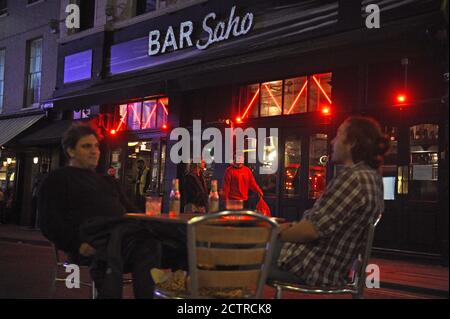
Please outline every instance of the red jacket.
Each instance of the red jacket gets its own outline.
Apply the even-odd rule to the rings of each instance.
[[[238,168],[231,166],[228,167],[225,172],[222,185],[223,189],[223,195],[225,200],[248,200],[248,193],[249,189],[261,195],[264,194],[256,182],[251,170],[247,167],[243,165],[242,167]]]

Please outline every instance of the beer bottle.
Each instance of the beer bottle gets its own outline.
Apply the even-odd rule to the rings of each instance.
[[[219,196],[217,188],[217,180],[212,180],[211,183],[211,190],[209,195],[208,206],[208,213],[214,213],[219,211]]]
[[[172,189],[170,193],[169,202],[169,215],[176,216],[180,215],[180,198],[179,185],[179,181],[178,179],[174,179],[172,183]]]

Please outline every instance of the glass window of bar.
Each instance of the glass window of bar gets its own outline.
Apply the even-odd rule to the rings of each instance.
[[[157,99],[147,99],[135,102],[131,102],[127,104],[123,104],[118,106],[115,111],[113,129],[118,132],[121,131],[131,131],[163,128],[168,122],[169,102],[168,98],[161,98]]]
[[[27,84],[25,96],[25,107],[28,107],[34,104],[39,102],[40,98],[41,77],[42,57],[42,37],[28,42],[27,53],[28,58],[27,75],[26,80]]]
[[[433,201],[437,201],[438,193],[438,163],[439,159],[438,152],[438,125],[432,124],[421,124],[410,127],[410,152],[409,175],[409,191],[408,195],[410,199],[414,200]]]
[[[277,192],[276,182],[277,180],[277,173],[271,173],[274,172],[278,162],[278,137],[274,136],[268,136],[266,139],[264,149],[264,153],[260,169],[260,185],[263,192],[268,195],[275,195]]]
[[[388,152],[384,158],[384,163],[382,167],[382,171],[384,188],[384,200],[395,200],[396,196],[396,177],[397,179],[397,185],[401,191],[397,192],[401,194],[403,193],[403,180],[402,176],[397,175],[398,167],[397,169],[398,155],[398,128],[394,127],[386,126],[383,131],[390,140],[390,148]]]
[[[290,115],[308,112],[312,112],[320,110],[323,106],[330,106],[332,103],[331,97],[332,89],[331,81],[332,77],[332,72],[324,73],[267,82],[253,84],[241,87],[239,95],[239,117],[242,119],[275,116],[282,115]]]
[[[309,167],[309,184],[308,182],[309,189],[308,193],[310,199],[315,199],[319,198],[325,189],[326,183],[326,164],[328,159],[327,152],[327,134],[316,134],[310,137]]]
[[[294,196],[298,196],[300,193],[300,174],[301,152],[301,139],[297,136],[287,136],[285,143],[284,173],[284,190],[285,194],[289,197]]]

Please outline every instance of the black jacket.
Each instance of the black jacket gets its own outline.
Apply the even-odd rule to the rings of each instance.
[[[184,183],[185,201],[185,205],[190,203],[199,206],[207,207],[208,201],[208,189],[204,178],[202,174],[198,176],[194,174],[190,173],[186,175]]]
[[[76,254],[82,242],[79,237],[79,233],[80,225],[91,218],[96,217],[116,218],[121,217],[127,212],[135,212],[136,208],[132,206],[118,187],[109,177],[102,176],[94,172],[89,170],[71,167],[64,167],[50,173],[43,183],[40,189],[38,199],[38,209],[41,215],[40,222],[40,227],[44,235],[60,249],[71,254]]]

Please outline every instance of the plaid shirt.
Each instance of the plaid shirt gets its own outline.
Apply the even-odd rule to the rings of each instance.
[[[361,161],[351,167],[343,168],[341,172],[332,180],[323,194],[315,203],[313,207],[305,212],[303,218],[311,222],[314,226],[319,235],[319,240],[307,243],[284,243],[278,261],[278,266],[282,269],[296,275],[311,286],[324,286],[341,285],[347,282],[349,272],[357,254],[361,252],[366,241],[369,222],[384,210],[383,189],[382,179],[379,173]]]

